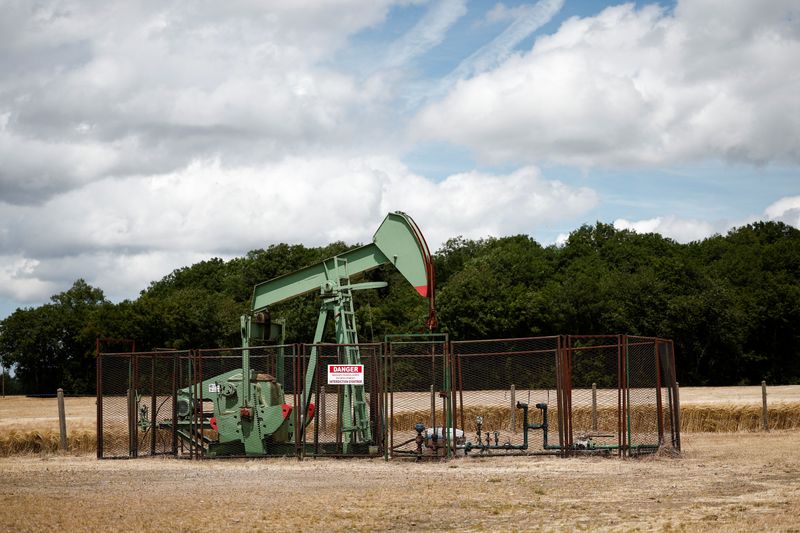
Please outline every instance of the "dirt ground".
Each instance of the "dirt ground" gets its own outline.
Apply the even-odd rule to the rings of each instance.
[[[615,458],[500,457],[417,463],[379,460],[304,460],[289,459],[193,461],[167,458],[98,461],[90,456],[20,456],[0,459],[0,531],[161,531],[218,530],[247,531],[409,531],[413,530],[510,531],[765,531],[800,532],[800,457],[797,453],[800,431],[684,435],[684,456],[622,460]]]

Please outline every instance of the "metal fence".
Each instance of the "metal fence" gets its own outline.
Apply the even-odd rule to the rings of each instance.
[[[383,452],[383,436],[385,432],[383,381],[383,352],[381,343],[374,344],[340,345],[330,344],[302,345],[302,367],[306,381],[311,384],[303,389],[303,401],[314,405],[315,414],[310,420],[301,439],[304,444],[298,448],[303,456],[360,456],[377,455]],[[363,366],[364,385],[333,385],[328,382],[328,366],[354,360],[359,361]],[[318,363],[312,365],[314,358]]]
[[[559,337],[530,338],[451,342],[458,408],[456,422],[470,441],[478,445],[477,453],[524,452],[537,450],[543,453],[554,453],[548,436],[555,435],[558,439],[560,410],[559,395]],[[545,410],[548,415],[547,431],[542,430],[532,433],[525,428],[523,412],[518,407],[518,402],[527,405],[532,418],[537,405],[546,406],[540,409],[543,424]]]
[[[110,458],[135,457],[165,454],[177,454],[178,439],[174,430],[165,428],[165,423],[174,419],[176,415],[175,393],[179,388],[190,385],[196,377],[191,371],[189,351],[172,351],[168,352],[144,352],[102,353],[97,356],[97,458]]]
[[[673,345],[670,340],[620,335],[594,336],[561,336],[450,342],[445,335],[387,337],[384,343],[350,345],[306,344],[211,350],[97,353],[98,407],[97,458],[135,457],[165,454],[196,458],[229,456],[290,455],[300,457],[339,456],[370,456],[428,458],[468,455],[595,454],[627,456],[650,453],[666,447],[680,450],[679,415]],[[357,361],[363,368],[363,386],[330,383],[327,366]]]
[[[452,454],[452,448],[454,419],[452,415],[454,409],[451,379],[452,373],[448,356],[448,344],[446,335],[425,335],[421,336],[387,336],[385,366],[387,399],[388,441],[387,456],[399,457],[406,456],[418,456],[421,452],[421,445],[425,443],[427,452],[433,455],[447,455],[448,446]],[[422,432],[416,430],[420,427],[424,428]]]

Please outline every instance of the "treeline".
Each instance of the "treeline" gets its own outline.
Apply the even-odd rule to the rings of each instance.
[[[683,245],[655,234],[641,235],[600,223],[575,230],[563,245],[543,247],[527,236],[469,240],[458,238],[450,240],[434,255],[437,275],[437,306],[440,328],[454,340],[566,334],[626,333],[674,339],[679,379],[685,385],[719,385],[750,384],[765,379],[772,383],[800,383],[800,231],[781,223],[759,222],[695,243]],[[146,288],[136,300],[110,303],[101,291],[81,280],[43,306],[18,310],[0,323],[0,351],[5,365],[15,364],[15,389],[27,392],[51,392],[60,386],[75,393],[94,391],[94,358],[96,338],[135,339],[137,350],[232,346],[239,345],[239,316],[247,310],[253,285],[330,257],[350,247],[340,242],[324,247],[278,244],[226,262],[216,258],[177,270]],[[381,340],[385,334],[424,332],[427,304],[390,266],[366,274],[368,280],[389,280],[386,288],[356,294],[360,340]],[[312,338],[319,304],[313,295],[293,300],[273,309],[273,315],[287,318],[288,342],[307,342]],[[105,349],[116,349],[113,341]]]

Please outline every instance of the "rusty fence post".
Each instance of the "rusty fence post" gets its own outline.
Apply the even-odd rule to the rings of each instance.
[[[596,382],[592,382],[592,431],[597,431],[597,391]]]
[[[764,431],[769,431],[768,406],[767,403],[767,396],[766,381],[761,381],[762,393],[762,423]]]
[[[58,388],[57,391],[59,421],[60,437],[60,451],[67,451],[67,445],[66,422],[65,416],[64,393],[62,388]]]

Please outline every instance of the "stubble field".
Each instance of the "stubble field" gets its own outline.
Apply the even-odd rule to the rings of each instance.
[[[384,530],[539,531],[800,531],[800,460],[797,453],[798,430],[764,433],[686,434],[683,457],[653,457],[633,460],[545,457],[460,459],[449,462],[384,462],[380,460],[298,460],[290,459],[198,461],[163,459],[99,461],[90,456],[27,455],[0,459],[0,531],[269,531],[380,531]]]

